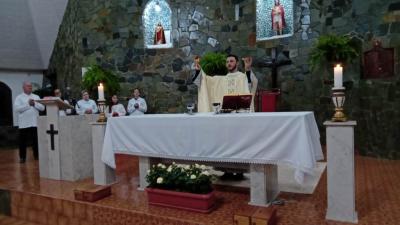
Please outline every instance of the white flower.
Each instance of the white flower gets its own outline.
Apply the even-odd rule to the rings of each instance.
[[[152,171],[149,170],[147,170],[147,174],[148,174]]]
[[[200,165],[196,163],[195,166],[197,168],[201,167],[200,166]]]
[[[203,171],[201,174],[208,176],[211,174],[207,171]]]
[[[170,166],[167,168],[167,172],[171,172],[172,171],[172,167]]]
[[[185,165],[184,169],[185,168],[186,169],[190,169],[190,165]]]
[[[190,179],[196,179],[196,175],[192,174],[190,177]]]
[[[200,167],[203,171],[204,169],[205,171],[206,167],[205,165],[201,165]]]
[[[158,177],[156,182],[158,183],[156,184],[160,184],[163,183],[163,178],[162,177]]]
[[[160,163],[156,166],[161,168],[164,169],[167,167],[163,164]]]

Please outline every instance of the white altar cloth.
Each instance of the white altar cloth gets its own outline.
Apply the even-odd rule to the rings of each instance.
[[[275,112],[271,113],[239,113],[225,114],[199,113],[194,115],[182,114],[153,114],[130,117],[114,117],[108,119],[101,160],[112,168],[116,168],[114,154],[118,153],[149,157],[218,162],[225,162],[259,164],[286,164],[296,169],[295,177],[298,182],[302,182],[305,173],[310,173],[316,165],[316,161],[324,159],[320,142],[318,128],[316,124],[313,112]]]

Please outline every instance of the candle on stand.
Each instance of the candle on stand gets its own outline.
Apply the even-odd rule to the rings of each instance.
[[[104,97],[104,88],[101,82],[98,87],[98,99],[101,100],[105,100]]]
[[[339,64],[337,64],[334,68],[334,88],[342,88],[343,86],[343,67]]]

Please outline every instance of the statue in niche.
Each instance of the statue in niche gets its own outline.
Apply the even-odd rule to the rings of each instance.
[[[283,28],[286,26],[285,17],[284,7],[280,4],[280,0],[274,0],[274,5],[272,8],[271,12],[272,30],[276,32],[274,33],[277,35],[282,35]]]
[[[164,29],[160,22],[159,22],[156,27],[155,29],[154,40],[154,45],[165,44],[166,44],[166,41]]]

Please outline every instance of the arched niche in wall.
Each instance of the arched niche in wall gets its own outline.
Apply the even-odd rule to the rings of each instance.
[[[0,97],[1,95],[0,101],[0,105],[3,107],[0,107],[0,126],[12,126],[13,124],[13,115],[12,96],[12,92],[10,88],[5,83],[1,82],[0,83]]]
[[[293,28],[294,18],[294,13],[293,0],[256,0],[256,41],[262,41],[280,38],[292,36],[294,32]],[[305,3],[307,4],[310,2],[306,0],[301,0],[301,4]]]
[[[171,9],[167,1],[163,0],[150,0],[146,5],[143,14],[144,36],[144,42],[145,48],[173,48],[171,33],[172,33],[171,16]]]

